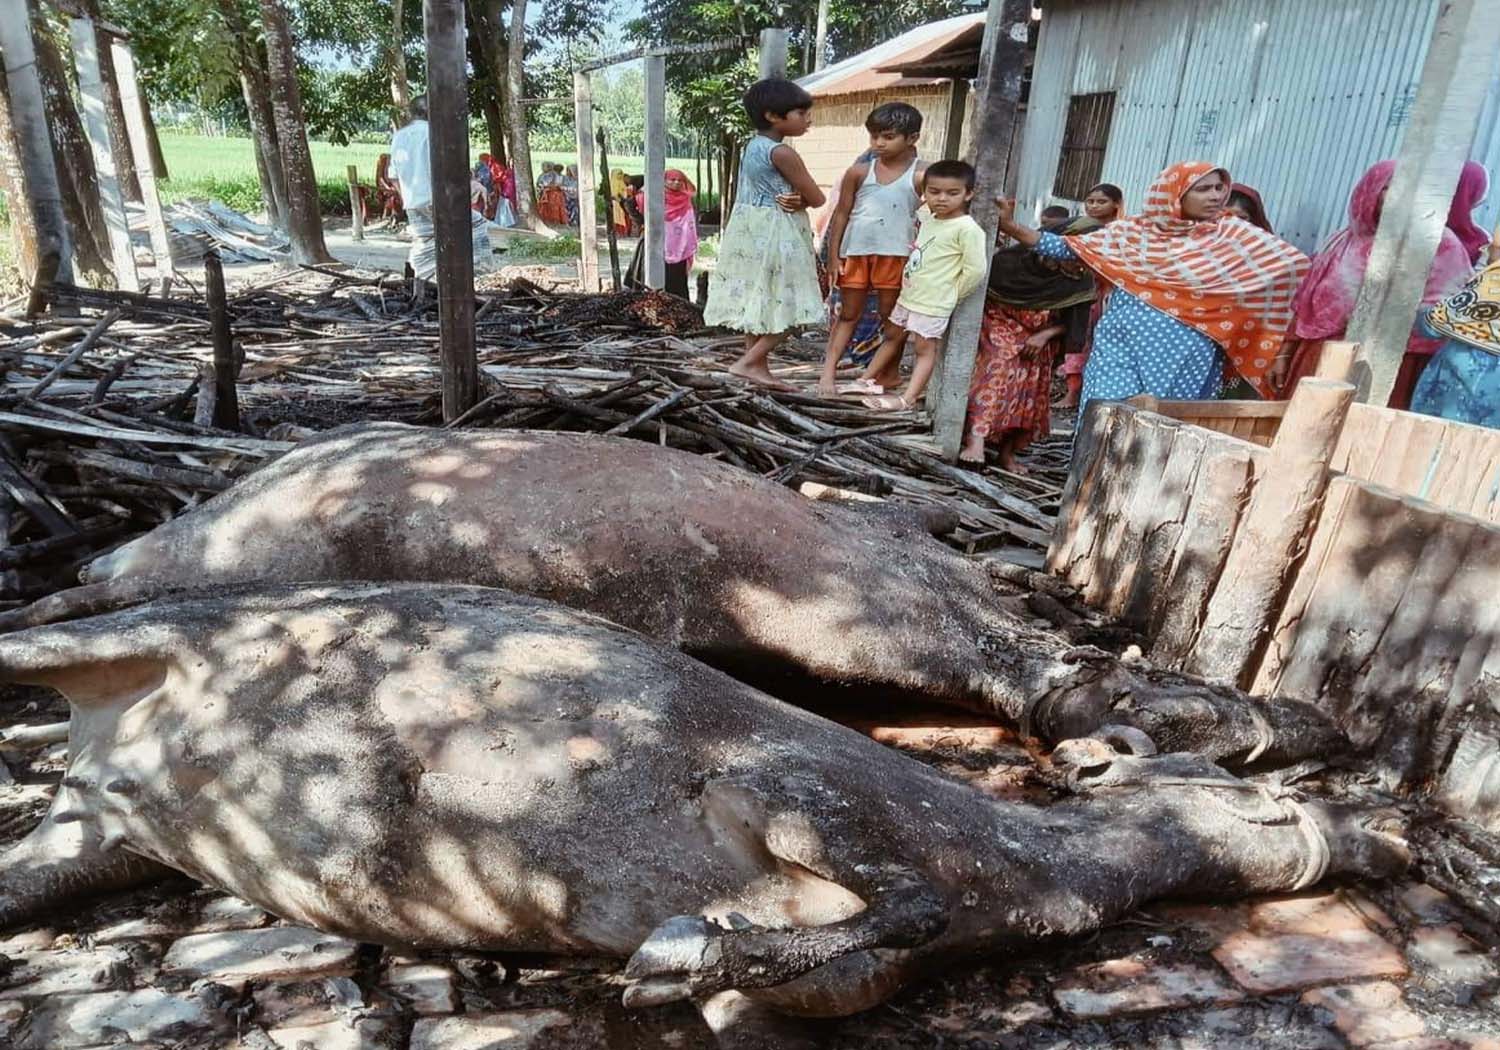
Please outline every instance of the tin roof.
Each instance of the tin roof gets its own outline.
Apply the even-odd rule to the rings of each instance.
[[[966,36],[982,37],[986,15],[979,13],[958,16],[915,28],[875,47],[836,63],[818,72],[796,81],[815,98],[877,90],[898,86],[930,85],[945,82],[950,76],[912,76],[895,67],[920,64]]]

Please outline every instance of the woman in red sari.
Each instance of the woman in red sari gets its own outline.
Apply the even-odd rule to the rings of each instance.
[[[959,457],[962,462],[983,464],[986,444],[996,447],[1000,469],[1025,474],[1014,457],[1033,441],[1050,433],[1051,378],[1054,361],[1060,351],[1079,352],[1088,339],[1090,310],[1097,292],[1093,277],[1084,267],[1042,259],[1027,247],[1017,246],[997,252],[992,261],[978,356],[969,394],[966,440]],[[1099,227],[1099,223],[1086,217],[1074,220],[1058,232],[1067,235],[1081,235]]]

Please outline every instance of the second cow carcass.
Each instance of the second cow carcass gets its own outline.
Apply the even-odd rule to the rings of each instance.
[[[500,587],[548,599],[632,627],[791,702],[835,693],[867,702],[909,697],[999,713],[1046,740],[1077,737],[1114,722],[1146,732],[1162,750],[1190,750],[1227,762],[1294,760],[1332,748],[1339,735],[1322,713],[1300,702],[1257,702],[1235,691],[1131,669],[1101,654],[1077,661],[1057,637],[1034,631],[1000,607],[986,569],[934,540],[909,511],[820,503],[726,464],[632,440],[560,433],[435,430],[381,423],[336,431],[309,442],[204,505],[90,564],[84,578],[103,587],[63,593],[30,616],[65,616],[123,593],[251,581],[342,580],[455,582]]]

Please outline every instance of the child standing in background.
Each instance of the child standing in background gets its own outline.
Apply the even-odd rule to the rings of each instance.
[[[888,324],[885,342],[864,375],[871,382],[897,368],[908,333],[914,339],[916,358],[909,383],[902,395],[882,395],[863,398],[866,407],[893,412],[912,409],[921,399],[937,362],[938,349],[956,305],[983,282],[989,263],[985,233],[968,213],[975,187],[975,170],[963,161],[947,160],[934,163],[925,172],[924,199],[929,216],[923,216],[917,241],[905,268],[902,290]]]
[[[841,312],[831,330],[817,392],[826,398],[836,395],[836,367],[847,349],[871,294],[877,295],[882,325],[890,316],[901,289],[903,271],[910,253],[917,209],[921,202],[922,172],[916,149],[922,125],[922,113],[907,103],[894,102],[877,106],[864,122],[870,137],[871,160],[854,163],[845,173],[838,189],[838,203],[828,229],[828,256],[830,268],[836,268]],[[899,375],[886,377],[898,382]]]
[[[744,106],[758,133],[743,150],[735,205],[721,239],[717,266],[711,277],[705,323],[744,332],[744,354],[729,367],[730,373],[759,385],[786,390],[796,389],[774,377],[767,364],[770,355],[795,327],[817,324],[822,316],[822,302],[807,208],[821,206],[826,199],[797,153],[782,140],[804,134],[811,128],[812,97],[789,80],[772,78],[754,83],[744,95]]]

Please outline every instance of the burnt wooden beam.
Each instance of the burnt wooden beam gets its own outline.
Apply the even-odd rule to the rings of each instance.
[[[479,394],[478,368],[475,350],[474,283],[469,192],[467,68],[463,3],[459,0],[424,0],[423,12],[428,61],[428,95],[433,219],[436,244],[443,419],[454,420],[477,403]]]

